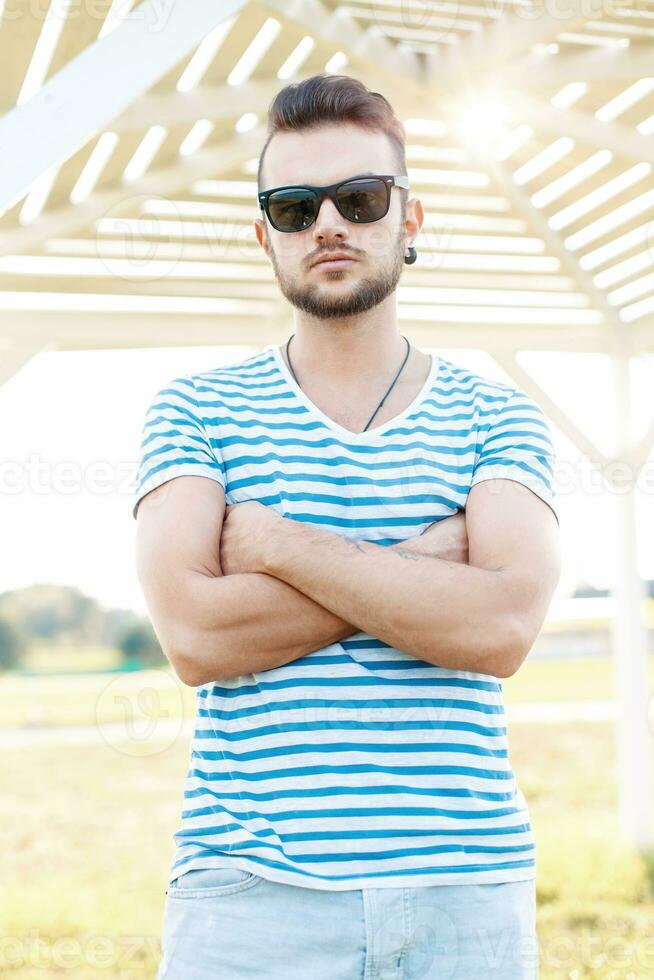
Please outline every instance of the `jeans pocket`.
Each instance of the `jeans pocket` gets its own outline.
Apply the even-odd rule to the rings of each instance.
[[[182,899],[195,898],[209,898],[240,891],[250,887],[263,880],[259,875],[235,867],[223,866],[222,867],[194,869],[185,872],[171,882],[168,887],[167,893],[169,897]]]

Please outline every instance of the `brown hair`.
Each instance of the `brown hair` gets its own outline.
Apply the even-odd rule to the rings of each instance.
[[[381,93],[371,91],[359,80],[350,76],[321,73],[307,78],[298,83],[291,83],[278,92],[269,108],[267,138],[259,157],[257,177],[257,191],[261,190],[261,179],[265,152],[275,133],[312,129],[324,124],[343,122],[353,123],[371,131],[380,131],[386,133],[394,149],[398,174],[406,175],[405,130],[388,100]],[[403,205],[408,192],[401,188]]]

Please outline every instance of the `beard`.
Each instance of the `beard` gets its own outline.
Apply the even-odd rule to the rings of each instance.
[[[319,285],[298,283],[296,277],[286,275],[279,265],[275,253],[271,250],[271,260],[280,289],[285,298],[295,307],[318,319],[345,318],[366,312],[381,303],[397,288],[404,265],[404,231],[402,227],[395,240],[393,250],[389,258],[375,270],[374,275],[355,280],[346,292],[339,295],[332,295]],[[327,278],[342,279],[349,273],[336,270],[322,274]]]

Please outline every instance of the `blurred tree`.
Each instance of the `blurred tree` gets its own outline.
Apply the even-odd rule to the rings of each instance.
[[[157,667],[167,665],[167,659],[162,651],[152,628],[147,621],[143,620],[127,627],[117,641],[117,646],[122,652],[126,662],[130,662],[134,665]]]
[[[13,623],[7,618],[0,616],[0,671],[15,668],[18,666],[28,646],[28,642],[23,632]]]
[[[126,666],[136,670],[143,666],[165,666],[167,662],[149,620],[133,610],[106,607],[96,599],[86,595],[78,588],[52,583],[36,583],[29,586],[0,593],[0,620],[4,625],[0,640],[0,669],[7,669],[19,663],[28,648],[34,645],[43,650],[50,647],[54,660],[61,651],[90,648],[103,648],[121,651]]]
[[[90,644],[99,642],[99,634],[102,628],[104,615],[99,603],[77,588],[53,583],[37,583],[30,586],[5,592],[0,595],[0,611],[33,639],[59,640],[66,643]]]

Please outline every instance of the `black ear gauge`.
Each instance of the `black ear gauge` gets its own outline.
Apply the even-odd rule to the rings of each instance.
[[[409,253],[404,259],[405,264],[412,264],[416,261],[417,257],[417,249],[413,246],[408,246]]]

